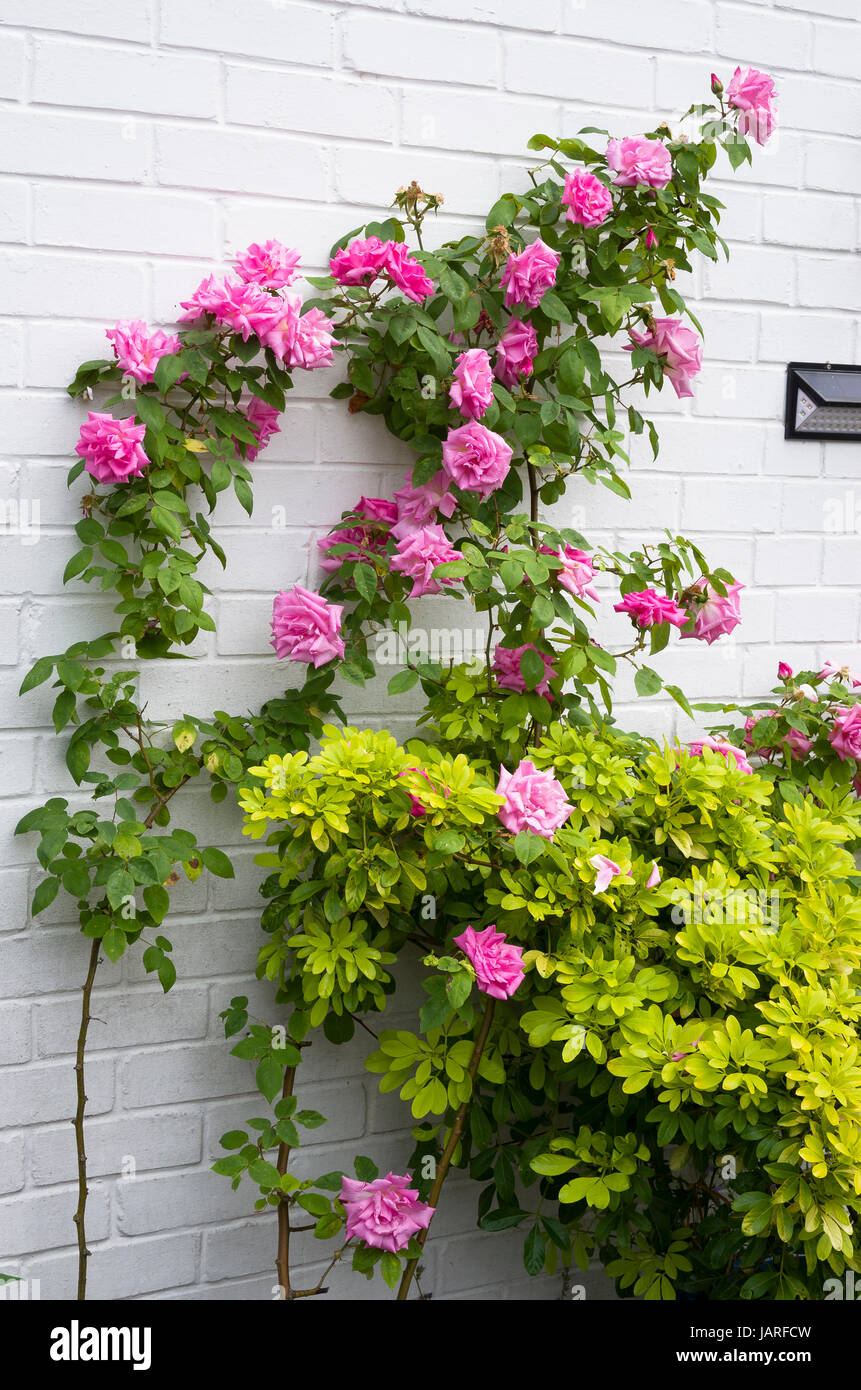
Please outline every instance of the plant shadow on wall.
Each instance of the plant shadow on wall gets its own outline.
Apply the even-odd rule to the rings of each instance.
[[[86,496],[67,575],[117,594],[118,630],[37,662],[21,689],[54,679],[56,732],[72,724],[67,766],[98,807],[52,798],[17,827],[41,833],[35,914],[62,890],[73,898],[91,948],[77,1052],[79,1298],[86,1295],[85,1047],[96,968],[136,945],[166,990],[176,978],[164,925],[178,874],[233,876],[230,858],[175,824],[175,795],[205,773],[215,802],[237,793],[249,835],[267,838],[259,976],[273,983],[273,1019],[250,1018],[246,997],[232,999],[222,1015],[234,1055],[255,1062],[261,1113],[226,1135],[214,1170],[255,1191],[255,1210],[277,1213],[277,1279],[284,1300],[320,1295],[340,1262],[409,1296],[431,1223],[453,1166],[475,1179],[480,1229],[522,1228],[526,1270],[571,1273],[599,1257],[625,1297],[819,1298],[823,1276],[855,1268],[859,1173],[858,981],[861,917],[852,847],[859,837],[860,685],[843,669],[781,674],[775,699],[687,749],[619,731],[612,716],[612,682],[620,660],[633,666],[639,695],[666,690],[690,714],[687,697],[649,666],[672,636],[710,643],[739,624],[742,585],[681,536],[627,553],[595,550],[584,536],[540,520],[576,476],[627,496],[625,437],[656,429],[623,399],[632,386],[691,394],[702,351],[673,278],[695,251],[717,259],[720,203],[701,188],[723,145],[734,169],[773,132],[773,82],[761,73],[739,68],[725,89],[715,77],[697,140],[676,139],[667,127],[595,148],[585,138],[530,141],[544,155],[526,192],[501,197],[481,233],[427,252],[423,232],[440,199],[410,184],[394,200],[398,215],[347,234],[304,305],[294,289],[299,254],[274,241],[248,248],[225,277],[209,276],[187,302],[179,335],[152,333],[135,320],[110,331],[115,358],[83,364],[70,392],[115,389],[83,427],[70,483],[85,468],[103,488]],[[278,657],[309,667],[305,683],[252,714],[187,715],[170,729],[147,720],[136,698],[136,674],[105,659],[175,657],[212,623],[196,567],[208,550],[226,562],[205,514],[230,487],[250,514],[253,460],[276,428],[294,372],[328,366],[344,352],[348,379],[332,391],[354,413],[377,415],[417,456],[394,499],[361,498],[321,544],[322,587],[276,595],[272,638]],[[416,1122],[412,1175],[383,1174],[362,1155],[354,1170],[298,1178],[292,1154],[325,1119],[293,1094],[314,1036],[347,1042],[358,1025],[371,1036],[366,1065]],[[362,684],[376,675],[370,638],[411,628],[410,600],[440,593],[469,602],[487,624],[485,661],[467,665],[409,658],[388,683],[390,696],[422,688],[421,740],[347,727],[332,683]],[[400,957],[426,965],[425,1001],[413,1031],[381,1027]],[[613,654],[590,638],[599,575],[612,576],[633,628],[629,646]],[[313,1287],[296,1288],[290,1270],[296,1234],[325,1242],[327,1268]],[[619,337],[630,356],[618,381],[596,344]]]

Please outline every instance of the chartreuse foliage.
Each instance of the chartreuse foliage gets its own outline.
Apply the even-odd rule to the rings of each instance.
[[[352,1033],[351,1012],[381,1013],[394,989],[390,967],[404,950],[430,967],[419,1028],[382,1029],[366,1063],[384,1091],[397,1091],[419,1123],[415,1160],[439,1152],[456,1110],[469,1101],[465,1131],[453,1160],[476,1179],[480,1224],[487,1230],[523,1227],[525,1264],[533,1272],[600,1255],[622,1293],[673,1299],[679,1287],[725,1298],[819,1297],[824,1277],[858,1265],[853,1227],[861,1198],[861,1063],[859,1057],[861,910],[854,860],[844,847],[859,820],[852,789],[831,782],[825,804],[784,802],[764,779],[707,750],[699,757],[606,728],[585,730],[554,724],[528,753],[538,766],[553,766],[576,809],[553,842],[501,829],[487,768],[447,754],[446,743],[398,745],[387,733],[326,730],[319,755],[270,758],[240,795],[252,836],[269,829],[268,944],[261,949],[259,972],[278,979],[278,1000],[293,1006],[287,1033],[298,1039],[321,1022],[334,1040]],[[467,924],[493,923],[526,949],[527,976],[511,1000],[500,1002],[474,1081],[467,1072],[481,996],[452,938]],[[610,855],[621,871],[603,893],[595,893],[594,854]],[[430,814],[409,816],[410,793],[420,796]],[[435,912],[420,911],[426,892]]]

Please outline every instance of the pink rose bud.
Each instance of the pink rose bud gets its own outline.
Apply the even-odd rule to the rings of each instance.
[[[410,1175],[400,1176],[391,1173],[367,1183],[344,1176],[339,1197],[347,1212],[346,1238],[362,1240],[367,1246],[395,1253],[405,1248],[417,1232],[428,1227],[435,1209],[419,1200],[417,1189],[410,1188]]]
[[[343,607],[331,604],[318,593],[295,585],[291,591],[279,591],[274,600],[271,640],[279,660],[284,659],[311,664],[316,668],[336,658],[343,659],[346,645],[339,636]]]
[[[640,628],[649,628],[666,622],[678,628],[683,627],[689,620],[690,615],[670,598],[660,594],[653,587],[643,591],[626,594],[620,602],[614,605],[614,611],[628,613]]]
[[[646,247],[650,250],[655,248],[658,244],[658,239],[650,225],[647,231],[645,242]]]
[[[711,72],[710,82],[711,90],[714,95],[719,96],[724,92],[723,84],[716,74]]]
[[[631,328],[630,335],[635,345],[651,350],[661,359],[664,375],[670,380],[678,398],[692,397],[693,393],[689,380],[702,369],[702,345],[698,335],[676,318],[654,318],[652,327],[641,333]],[[633,351],[632,345],[627,345],[624,350]]]
[[[522,963],[523,948],[508,943],[504,933],[497,931],[495,925],[490,925],[479,932],[469,925],[460,936],[453,938],[455,944],[459,946],[470,961],[476,971],[476,981],[480,990],[496,999],[504,1000],[512,996],[521,983],[525,973]]]
[[[656,861],[653,861],[651,872],[645,886],[648,888],[656,887],[661,881],[661,874],[660,869]]]
[[[793,668],[781,660],[778,667],[778,678],[781,680],[787,680],[792,678],[793,674]]]
[[[565,824],[575,808],[567,801],[563,787],[559,784],[552,772],[539,771],[530,760],[523,760],[511,774],[502,766],[496,793],[505,797],[505,803],[496,814],[505,828],[515,834],[525,829],[552,841],[555,830]]]

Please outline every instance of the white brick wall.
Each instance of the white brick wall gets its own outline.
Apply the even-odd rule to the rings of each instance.
[[[42,1279],[43,1297],[66,1297],[73,1288],[72,1036],[86,949],[57,903],[31,926],[26,905],[36,879],[30,842],[12,841],[11,828],[35,798],[69,790],[44,687],[18,703],[14,691],[33,658],[108,626],[104,605],[60,584],[77,512],[63,480],[82,412],[62,391],[78,360],[105,353],[104,328],[122,315],[167,322],[203,272],[249,241],[274,236],[303,248],[308,265],[319,268],[333,239],[388,203],[396,186],[415,177],[447,198],[439,233],[464,232],[524,166],[524,141],[537,129],[561,134],[592,123],[630,134],[706,95],[709,74],[749,60],[775,73],[780,91],[780,134],[735,180],[721,162],[713,190],[726,201],[732,264],[698,267],[694,280],[706,329],[706,368],[688,405],[668,394],[655,404],[665,448],[656,464],[637,441],[633,506],[586,487],[565,505],[585,509],[577,524],[597,542],[635,543],[666,520],[688,531],[746,583],[745,624],[727,650],[672,646],[658,664],[694,696],[761,694],[782,655],[795,664],[859,658],[858,557],[861,504],[858,446],[783,443],[781,421],[784,362],[795,356],[858,361],[856,316],[860,308],[859,0],[378,0],[304,4],[275,0],[83,0],[5,0],[0,17],[0,487],[4,498],[41,500],[40,543],[0,536],[0,689],[8,735],[0,739],[0,1119],[0,1267]],[[227,1056],[217,1015],[233,992],[248,992],[266,1012],[266,994],[253,980],[257,872],[246,848],[239,880],[184,890],[172,925],[181,982],[165,1001],[133,960],[102,969],[88,1078],[93,1297],[270,1298],[273,1281],[273,1225],[208,1171],[222,1133],[249,1114],[245,1065]],[[195,667],[148,668],[143,684],[153,714],[255,705],[285,683],[266,643],[271,589],[313,577],[312,542],[355,496],[395,487],[408,460],[373,421],[349,419],[317,376],[294,391],[282,432],[258,464],[255,520],[222,503],[219,526],[231,567],[207,573],[217,591],[218,634],[202,638]],[[303,1071],[302,1098],[332,1116],[300,1163],[326,1170],[360,1150],[401,1169],[411,1146],[402,1112],[362,1072],[359,1039],[336,1054],[316,1042]],[[455,1177],[429,1241],[425,1287],[437,1297],[555,1297],[557,1281],[527,1281],[519,1261],[519,1238],[474,1233],[472,1188]],[[195,790],[184,799],[183,821],[228,847],[238,841],[236,817]],[[380,700],[379,686],[349,701],[359,718],[387,718],[403,733],[410,715]],[[621,711],[653,731],[690,727],[656,700]],[[330,1282],[338,1298],[379,1298],[388,1292],[341,1273]],[[289,534],[271,528],[272,507],[289,504]],[[305,1243],[300,1257],[316,1270],[320,1251]],[[607,1283],[594,1276],[589,1296],[607,1297]]]

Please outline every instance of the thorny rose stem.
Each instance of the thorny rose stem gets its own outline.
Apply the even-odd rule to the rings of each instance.
[[[88,1192],[84,1124],[86,1102],[84,1062],[90,1013],[90,1002],[96,972],[100,959],[101,938],[93,938],[87,975],[82,989],[82,1008],[75,1063],[77,1104],[73,1123],[76,1139],[78,1182],[78,1201],[74,1219],[77,1230],[78,1258],[77,1301],[86,1300],[87,1262],[90,1253],[87,1248],[85,1224],[85,1215]],[[191,777],[187,773],[178,784],[156,802],[144,822],[145,829],[150,829],[158,813]]]
[[[428,1199],[429,1206],[436,1207],[455,1150],[459,1142],[472,1095],[471,1091],[470,1098],[462,1103],[457,1112],[451,1132],[437,1170],[436,1178]],[[485,1012],[468,1068],[468,1074],[474,1088],[476,1074],[492,1021],[496,1000],[490,999]],[[406,1264],[397,1296],[398,1301],[405,1301],[419,1260],[418,1255]],[[430,1228],[425,1228],[419,1234],[417,1240],[422,1249]]]

